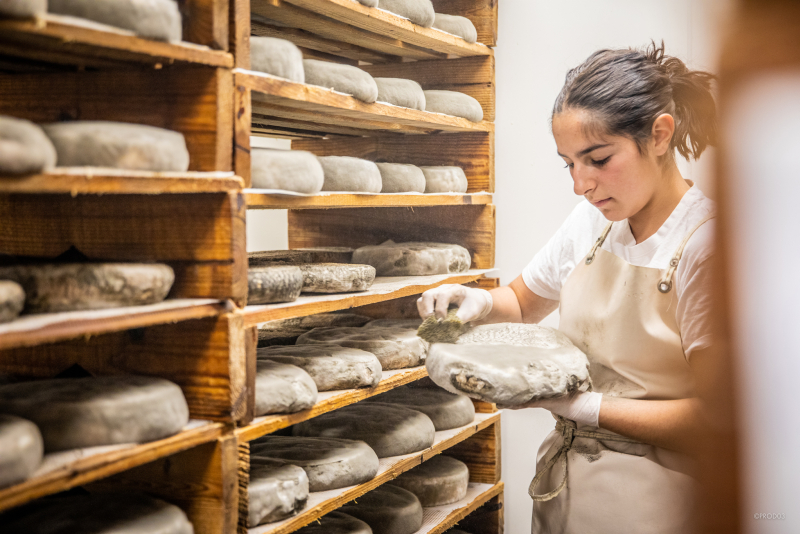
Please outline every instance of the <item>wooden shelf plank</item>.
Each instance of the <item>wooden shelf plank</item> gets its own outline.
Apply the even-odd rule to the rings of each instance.
[[[243,91],[249,89],[251,93],[251,106],[254,123],[268,122],[268,117],[273,117],[286,120],[299,121],[303,129],[314,128],[314,122],[321,131],[343,127],[352,133],[362,130],[395,133],[422,134],[444,132],[494,132],[494,124],[487,121],[476,123],[463,118],[380,103],[364,103],[351,96],[322,87],[294,82],[263,73],[234,68],[236,87]]]
[[[469,483],[466,497],[458,502],[442,506],[423,508],[423,527],[414,534],[442,534],[454,526],[468,515],[497,495],[503,492],[504,486],[503,481],[493,485],[473,482]]]
[[[493,424],[500,419],[500,412],[492,414],[476,414],[475,420],[469,425],[451,430],[436,432],[434,444],[429,448],[413,454],[380,459],[378,475],[370,481],[360,485],[321,492],[310,492],[306,508],[296,516],[282,521],[268,524],[249,529],[249,534],[286,534],[306,525],[352,500],[389,481],[447,449]],[[491,498],[490,485],[471,484],[472,488],[481,487],[478,495],[490,494],[486,499]],[[465,502],[465,507],[470,504]],[[474,504],[475,508],[480,504]]]
[[[417,194],[411,193],[395,194],[391,193],[381,194],[323,193],[311,196],[303,196],[287,194],[276,194],[262,193],[257,189],[244,190],[248,209],[289,209],[322,208],[381,207],[406,207],[429,206],[492,204],[492,195],[487,193],[467,194],[456,193],[448,194]]]
[[[493,269],[473,269],[462,274],[407,277],[377,277],[371,288],[366,292],[309,296],[304,294],[294,302],[287,303],[246,306],[244,310],[245,327],[274,320],[315,314],[351,308],[420,293],[443,284],[461,284],[477,280]]]
[[[90,336],[156,325],[215,316],[231,311],[233,307],[232,303],[215,299],[170,299],[157,304],[98,310],[92,310],[28,315],[24,315],[9,323],[0,324],[0,350],[52,343],[84,336]]]
[[[310,409],[292,414],[278,415],[272,415],[257,417],[249,425],[238,428],[235,432],[240,442],[249,441],[348,405],[420,379],[427,376],[427,372],[424,366],[412,368],[388,371],[384,371],[380,382],[375,388],[363,388],[347,390],[320,392],[316,404]]]
[[[79,449],[46,454],[43,463],[35,474],[26,481],[0,490],[0,510],[5,510],[44,496],[52,494],[95,481],[199,445],[213,441],[221,436],[224,426],[220,423],[192,420],[182,432],[168,438],[144,444],[129,444]]]
[[[174,63],[193,64],[229,68],[233,66],[233,55],[227,52],[188,42],[170,43],[141,38],[129,31],[79,18],[48,13],[40,19],[0,19],[0,50],[5,55],[20,57],[42,62],[93,67],[112,67],[132,63],[144,63],[160,68]]]
[[[411,49],[406,56],[401,48],[394,54],[414,58],[419,49],[463,57],[493,54],[492,49],[481,43],[471,44],[456,36],[431,28],[425,28],[417,25],[402,17],[378,8],[371,8],[349,0],[252,0],[252,9],[253,13],[260,13],[262,5],[280,9],[288,3],[301,9],[291,12],[292,20],[287,22],[307,31],[313,31],[314,27],[309,23],[308,18],[297,11],[305,11],[345,24],[345,30],[340,29],[339,40],[364,47],[379,50],[370,45],[370,34],[392,39],[407,45]]]
[[[89,167],[62,167],[40,174],[21,176],[0,176],[0,193],[69,193],[73,195],[82,194],[101,194],[105,193],[124,194],[200,193],[224,192],[243,188],[245,182],[232,172],[155,172]]]

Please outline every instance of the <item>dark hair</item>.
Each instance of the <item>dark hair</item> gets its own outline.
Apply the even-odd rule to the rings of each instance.
[[[595,126],[612,135],[624,135],[634,140],[642,153],[646,141],[651,137],[653,123],[660,114],[670,113],[675,121],[675,130],[670,146],[687,159],[697,159],[708,146],[716,144],[717,126],[716,105],[711,91],[712,73],[689,70],[680,59],[665,55],[663,40],[660,47],[653,42],[645,49],[601,50],[594,53],[583,63],[567,73],[565,83],[556,100],[553,110],[553,116],[568,108],[591,111],[596,122]]]

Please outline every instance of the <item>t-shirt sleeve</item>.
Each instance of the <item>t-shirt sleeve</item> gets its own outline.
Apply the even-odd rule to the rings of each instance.
[[[693,351],[709,347],[712,343],[713,313],[713,302],[712,291],[715,273],[713,271],[713,222],[699,229],[687,245],[687,249],[681,261],[684,265],[678,271],[679,277],[676,281],[676,288],[679,292],[676,318],[681,335],[683,351],[688,361]]]

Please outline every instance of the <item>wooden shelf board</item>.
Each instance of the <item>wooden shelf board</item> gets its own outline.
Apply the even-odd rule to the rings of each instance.
[[[503,492],[504,486],[503,481],[496,484],[469,483],[466,497],[458,502],[442,506],[423,508],[423,527],[414,534],[441,534],[453,527],[461,520],[494,497]]]
[[[152,194],[177,193],[206,193],[223,192],[242,189],[245,182],[232,172],[153,172],[91,167],[64,167],[54,169],[46,173],[16,177],[12,176],[0,176],[0,193],[68,193],[73,195],[82,194]]]
[[[420,53],[448,54],[462,57],[494,54],[492,49],[481,43],[471,44],[459,37],[431,28],[421,27],[400,16],[378,8],[367,7],[351,0],[251,0],[252,12],[273,18],[281,17],[280,22],[311,32],[320,29],[316,19],[308,14],[312,14],[342,23],[336,27],[338,33],[337,40],[380,52],[404,57],[419,58]],[[394,49],[388,47],[392,44],[376,39],[378,37],[397,42]],[[282,9],[285,13],[276,16],[275,11]]]
[[[0,48],[6,54],[47,62],[82,66],[111,67],[127,63],[141,63],[153,65],[157,68],[175,63],[185,63],[227,68],[233,67],[233,57],[231,53],[184,41],[177,43],[157,41],[138,37],[130,31],[74,17],[48,13],[39,19],[0,19]]]
[[[380,103],[365,103],[351,96],[322,87],[298,83],[263,73],[234,68],[236,86],[251,90],[251,104],[254,123],[264,122],[263,116],[299,122],[304,129],[313,128],[313,123],[318,123],[321,131],[343,127],[354,134],[360,130],[418,134],[445,132],[457,132],[494,131],[494,124],[487,121],[475,123],[463,118]]]
[[[430,448],[412,454],[381,459],[377,476],[365,484],[327,491],[310,493],[305,509],[296,516],[282,521],[259,526],[249,529],[249,534],[287,534],[313,521],[387,482],[449,448],[493,424],[500,419],[500,412],[491,414],[476,413],[475,420],[469,425],[455,429],[436,432],[434,444]],[[491,485],[472,485],[473,486],[486,486],[487,491]],[[491,492],[482,491],[480,496]]]
[[[276,431],[379,394],[426,377],[427,373],[425,366],[412,368],[387,371],[383,371],[382,379],[376,387],[334,391],[320,392],[316,403],[311,409],[291,414],[279,415],[272,415],[257,417],[248,425],[238,428],[235,432],[240,442],[253,440]]]
[[[224,424],[205,421],[192,420],[183,431],[171,437],[144,444],[125,444],[72,450],[46,454],[42,464],[34,475],[26,481],[0,490],[0,510],[5,510],[25,503],[38,498],[92,482],[126,470],[214,440],[222,435]]]
[[[83,336],[90,336],[162,324],[215,316],[233,310],[232,302],[214,299],[169,299],[157,304],[98,310],[91,310],[29,315],[24,315],[9,323],[0,324],[0,350],[51,343]]]
[[[244,310],[245,327],[273,320],[323,313],[390,300],[420,293],[443,284],[461,284],[477,280],[494,269],[472,269],[464,273],[445,275],[399,277],[377,277],[369,290],[357,293],[314,295],[303,295],[294,302],[287,303],[246,306]]]
[[[381,194],[324,193],[310,196],[305,196],[286,194],[263,193],[256,189],[247,189],[244,191],[248,209],[289,209],[324,208],[381,207],[409,207],[426,206],[490,204],[492,200],[492,195],[488,193],[464,194],[459,193],[443,194],[419,194],[409,193],[395,194],[391,193]]]

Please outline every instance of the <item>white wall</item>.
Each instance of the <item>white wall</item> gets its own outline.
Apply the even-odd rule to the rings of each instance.
[[[652,39],[665,41],[667,53],[682,58],[692,67],[713,70],[719,28],[730,7],[730,0],[548,0],[499,0],[499,39],[496,51],[497,67],[496,171],[497,241],[496,263],[503,284],[508,284],[552,235],[580,199],[573,194],[571,178],[556,150],[549,128],[550,112],[568,69],[577,65],[597,49],[642,46]],[[531,501],[527,494],[527,487],[534,473],[536,451],[543,438],[555,426],[552,417],[543,409],[504,413],[502,427],[506,530],[507,534],[524,534],[530,532]],[[713,155],[706,154],[698,163],[683,166],[684,177],[694,180],[703,188]],[[544,323],[557,327],[555,314]]]

